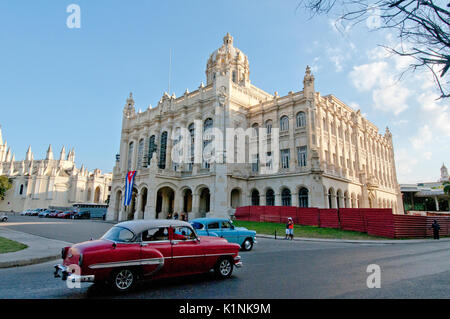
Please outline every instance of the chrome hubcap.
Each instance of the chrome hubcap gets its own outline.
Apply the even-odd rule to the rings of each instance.
[[[250,241],[248,240],[246,240],[244,244],[246,250],[249,250],[250,249],[252,245]]]
[[[228,260],[223,260],[220,265],[219,269],[221,274],[224,276],[228,275],[230,272],[232,267],[230,261]]]
[[[129,270],[121,270],[116,276],[116,281],[115,279],[116,285],[119,289],[126,289],[130,287],[133,281],[133,275],[131,271]]]

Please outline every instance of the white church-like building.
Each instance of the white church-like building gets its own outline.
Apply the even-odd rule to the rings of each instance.
[[[83,165],[78,169],[75,163],[75,149],[70,150],[67,154],[64,146],[56,159],[50,144],[44,159],[35,159],[30,146],[23,160],[17,160],[11,149],[7,146],[7,141],[3,142],[2,130],[0,126],[0,176],[6,176],[12,180],[12,188],[7,191],[5,199],[0,201],[0,211],[15,212],[31,209],[54,207],[71,207],[76,203],[92,203],[105,204],[109,196],[112,178],[112,174],[103,174],[99,169],[89,172]]]
[[[114,220],[167,218],[170,213],[188,214],[189,219],[202,216],[230,216],[238,206],[265,205],[329,208],[348,207],[373,207],[392,208],[395,213],[403,213],[401,194],[396,174],[392,136],[388,128],[381,134],[375,125],[333,95],[323,95],[315,90],[315,79],[309,67],[306,68],[301,90],[282,96],[266,92],[251,83],[248,57],[234,46],[233,36],[226,34],[222,46],[211,54],[206,65],[206,84],[191,92],[187,90],[179,97],[165,93],[155,107],[150,107],[142,112],[136,112],[134,99],[131,93],[124,107],[119,154],[113,172],[111,200],[106,219]],[[197,158],[196,150],[210,146],[211,137],[203,133],[209,129],[227,130],[231,128],[249,132],[245,138],[247,162],[230,163],[232,152],[227,146],[238,138],[224,134],[223,162]],[[173,150],[181,140],[179,131],[188,133],[187,161],[180,163],[173,160]],[[126,173],[137,170],[131,205],[124,208],[123,201]],[[278,145],[275,151],[259,150],[252,153],[252,147],[262,141]],[[278,166],[273,172],[264,169]],[[241,155],[234,147],[235,157]]]

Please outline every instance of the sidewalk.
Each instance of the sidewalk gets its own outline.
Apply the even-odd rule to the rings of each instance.
[[[346,243],[359,244],[373,244],[378,245],[401,244],[409,244],[426,243],[445,241],[450,241],[450,238],[441,238],[440,240],[436,241],[432,239],[397,239],[375,240],[361,240],[339,239],[312,238],[294,237],[294,241],[299,241],[322,242]],[[256,237],[259,238],[275,239],[274,235],[257,234]],[[280,236],[277,236],[277,240],[284,240],[284,237],[281,233]]]
[[[4,227],[0,227],[0,237],[2,237],[22,243],[28,246],[28,248],[16,252],[10,253],[0,254],[0,268],[6,268],[22,266],[40,263],[52,260],[55,260],[61,257],[61,250],[63,247],[73,245],[67,242],[49,239],[13,230]]]

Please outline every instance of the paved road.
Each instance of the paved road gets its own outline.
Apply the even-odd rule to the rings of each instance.
[[[300,242],[293,242],[280,240],[260,239],[253,251],[241,253],[245,267],[235,271],[231,278],[223,281],[216,280],[212,274],[142,283],[135,291],[123,296],[117,296],[101,285],[83,284],[81,289],[68,289],[63,281],[52,278],[52,262],[33,266],[0,270],[0,298],[196,298],[222,298],[226,299],[265,298],[450,298],[450,241],[413,244],[388,245]],[[9,227],[56,239],[74,242],[100,236],[112,224],[84,221],[71,221],[63,222],[45,219],[40,221],[30,217],[15,217]],[[378,264],[381,268],[381,289],[368,289],[366,285],[367,274],[366,269],[369,264]],[[14,224],[14,222],[32,222],[36,224]],[[46,224],[53,221],[57,224]]]

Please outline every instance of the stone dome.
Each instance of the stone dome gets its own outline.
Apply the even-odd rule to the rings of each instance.
[[[213,52],[208,59],[206,71],[207,81],[207,85],[213,82],[218,74],[221,75],[229,74],[232,78],[233,82],[238,83],[248,81],[249,71],[249,64],[247,56],[237,48],[233,46],[233,38],[228,32],[223,39],[223,45]]]

